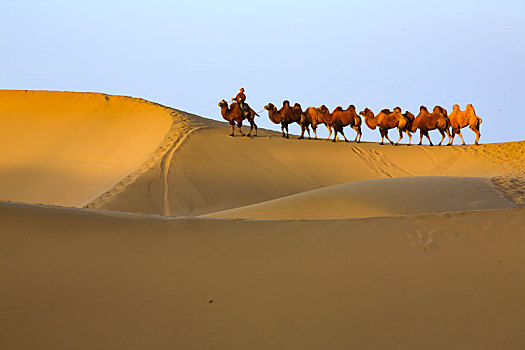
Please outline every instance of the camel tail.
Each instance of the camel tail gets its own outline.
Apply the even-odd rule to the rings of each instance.
[[[476,116],[478,121],[478,124],[481,124],[482,122],[482,118]]]

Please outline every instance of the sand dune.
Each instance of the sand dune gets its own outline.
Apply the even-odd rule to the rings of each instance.
[[[206,215],[210,217],[227,218],[274,219],[320,219],[362,217],[370,217],[477,210],[514,208],[515,204],[498,191],[489,179],[465,177],[443,177],[415,177],[393,178],[353,182],[346,184],[332,186],[253,205]]]
[[[275,132],[261,129],[257,138],[228,137],[229,125],[134,98],[91,93],[0,91],[0,344],[2,349],[190,349],[436,349],[523,348],[525,344],[523,295],[525,291],[525,142],[450,147],[404,146],[283,139]]]
[[[430,349],[455,348],[469,349],[490,348],[519,349],[525,342],[523,308],[525,252],[525,209],[478,211],[450,214],[319,221],[255,221],[188,218],[175,219],[127,214],[0,203],[1,233],[0,339],[4,348],[89,349],[97,348],[128,349],[159,348],[186,349],[329,349],[368,348]]]
[[[259,203],[330,186],[358,181],[398,177],[431,176],[491,177],[502,176],[516,170],[525,160],[523,143],[483,145],[478,147],[381,146],[375,143],[348,144],[317,141],[283,140],[278,133],[262,130],[256,138],[228,137],[229,125],[203,118],[138,99],[100,94],[34,91],[0,91],[0,199],[26,202],[165,215],[170,216],[203,215]],[[514,182],[504,181],[497,184],[507,185]]]
[[[142,164],[161,144],[172,123],[171,113],[169,109],[140,99],[91,93],[54,92],[42,91],[12,91],[0,90],[0,199],[68,206],[83,206],[101,193],[111,188],[119,181]]]
[[[259,138],[229,138],[227,128],[213,127],[196,131],[189,136],[176,152],[168,155],[124,190],[95,208],[111,210],[158,214],[167,216],[202,215],[258,203],[329,186],[351,182],[395,177],[424,176],[490,177],[508,173],[508,163],[496,159],[494,155],[512,151],[506,150],[507,144],[472,146],[435,147],[423,146],[381,146],[375,143],[350,144],[308,140],[286,140],[275,134],[261,130]]]

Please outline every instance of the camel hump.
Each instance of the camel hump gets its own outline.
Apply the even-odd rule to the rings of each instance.
[[[390,114],[391,113],[390,109],[386,108],[380,111],[385,114]]]
[[[334,110],[335,111],[343,111],[342,107],[341,106],[337,106]]]

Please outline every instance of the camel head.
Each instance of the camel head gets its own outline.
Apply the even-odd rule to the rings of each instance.
[[[365,119],[365,123],[371,130],[375,130],[375,129],[377,126],[377,120],[378,118],[374,116],[374,113],[369,108],[365,108],[365,110],[359,112],[359,115],[363,116]]]
[[[223,99],[223,100],[219,102],[218,106],[222,108],[223,107],[228,107],[228,103]]]
[[[368,117],[372,116],[373,117],[374,115],[372,111],[368,108],[365,108],[365,110],[359,112],[359,116],[360,115],[366,118],[368,115]]]
[[[406,115],[404,116],[410,120],[413,120],[414,119],[414,115],[410,112],[408,111],[403,115]]]
[[[276,107],[271,103],[267,104],[269,105],[264,106],[264,109],[270,111],[275,111],[276,109]]]

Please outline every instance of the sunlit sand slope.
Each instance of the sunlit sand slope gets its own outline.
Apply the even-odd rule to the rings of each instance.
[[[362,181],[332,186],[253,205],[207,215],[211,217],[228,218],[277,219],[320,219],[401,215],[475,210],[512,208],[516,205],[504,196],[502,192],[498,191],[490,179],[466,177],[413,177],[393,178]]]
[[[122,179],[139,168],[161,145],[172,124],[172,110],[143,100],[120,96],[112,96],[95,93],[54,92],[44,91],[14,91],[0,90],[0,200],[8,200],[68,206],[83,206],[105,191],[112,188]]]
[[[520,164],[525,147],[523,142],[474,146],[433,147],[425,146],[382,146],[376,143],[336,143],[310,140],[284,139],[277,134],[262,130],[257,138],[228,137],[229,130],[226,126],[198,130],[187,137],[177,150],[168,154],[149,171],[144,173],[122,191],[92,207],[110,210],[149,213],[171,216],[207,214],[258,203],[333,185],[358,181],[396,177],[427,176],[490,177],[506,174]],[[388,198],[383,205],[399,206],[398,202],[387,202],[394,198]],[[368,187],[374,197],[378,195],[373,187]]]
[[[76,209],[50,208],[2,203],[0,209],[2,228],[0,232],[0,340],[4,349],[294,349],[482,349],[520,349],[525,343],[523,303],[525,254],[525,208],[448,214],[319,221],[255,221],[203,219],[172,219]]]

